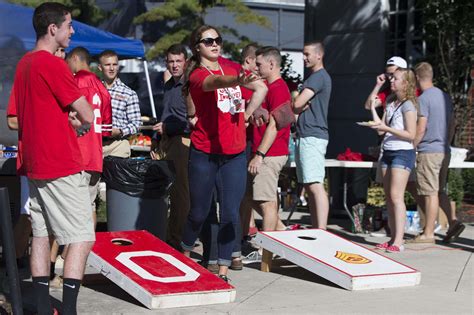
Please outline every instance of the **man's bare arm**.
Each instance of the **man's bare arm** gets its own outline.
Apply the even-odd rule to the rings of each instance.
[[[81,96],[80,98],[75,101],[71,104],[71,108],[77,113],[76,118],[83,124],[87,124],[89,125],[93,123],[94,117],[92,106],[89,104],[84,96]]]
[[[427,118],[422,116],[420,116],[417,121],[416,132],[415,138],[413,142],[415,148],[416,148],[423,138],[425,134],[427,122]]]
[[[365,103],[365,109],[370,110],[371,108],[371,102],[376,102],[374,104],[376,108],[382,105],[382,103],[378,98],[377,96],[380,91],[381,88],[385,82],[386,81],[385,74],[380,74],[382,75],[377,76],[376,81],[376,85],[375,85],[373,90],[372,91],[369,95]]]
[[[315,91],[312,90],[308,88],[305,88],[301,93],[292,100],[292,107],[295,114],[299,114],[308,108],[308,104],[315,94]]]
[[[266,154],[272,145],[276,138],[278,132],[276,127],[276,123],[272,115],[270,115],[270,121],[266,129],[261,142],[257,150],[265,154]],[[249,163],[248,170],[252,175],[256,175],[263,161],[263,157],[259,155],[255,155]]]
[[[263,102],[268,91],[268,88],[262,80],[257,80],[245,85],[245,87],[253,91],[254,91],[246,108],[245,113],[245,120],[248,121],[248,119],[253,113],[261,104]]]

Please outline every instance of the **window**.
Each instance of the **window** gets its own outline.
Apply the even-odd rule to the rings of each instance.
[[[421,9],[416,8],[416,0],[384,0],[388,11],[387,19],[386,54],[387,59],[393,56],[399,56],[405,58],[409,65],[425,54],[425,46],[422,37]]]

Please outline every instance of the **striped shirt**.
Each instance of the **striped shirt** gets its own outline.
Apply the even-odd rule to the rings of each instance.
[[[124,137],[130,135],[136,134],[141,124],[141,115],[137,93],[127,86],[118,78],[116,78],[111,87],[106,89],[109,91],[112,101],[112,122],[113,128],[121,129]]]

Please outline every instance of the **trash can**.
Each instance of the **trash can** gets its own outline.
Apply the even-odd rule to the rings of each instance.
[[[108,231],[146,230],[158,237],[162,240],[166,240],[166,234],[169,190],[175,178],[174,169],[172,161],[162,161],[140,158],[122,158],[109,156],[104,159],[103,178],[106,183],[107,221]]]

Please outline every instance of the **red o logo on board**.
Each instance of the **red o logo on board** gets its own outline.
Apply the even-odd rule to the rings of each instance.
[[[136,251],[130,252],[120,253],[115,259],[131,270],[144,279],[164,283],[174,283],[181,282],[194,281],[198,278],[200,274],[196,271],[171,255],[159,252],[151,251]],[[162,277],[156,276],[152,274],[131,260],[131,258],[136,257],[147,257],[152,256],[161,258],[178,269],[184,273],[184,275],[167,277]]]

